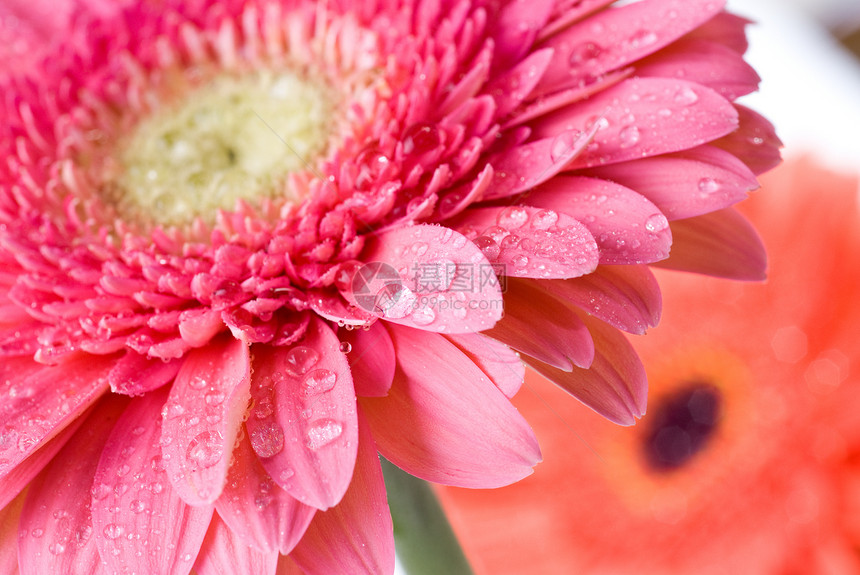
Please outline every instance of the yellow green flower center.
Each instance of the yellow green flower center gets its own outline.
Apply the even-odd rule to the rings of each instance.
[[[184,93],[177,101],[156,108],[121,140],[114,174],[106,183],[107,197],[123,217],[169,225],[181,225],[199,217],[210,222],[218,209],[233,210],[238,200],[254,200],[264,197],[294,201],[300,200],[300,193],[289,188],[287,174],[313,168],[316,159],[325,152],[332,132],[335,104],[331,96],[332,90],[322,82],[288,71],[258,71],[241,75],[220,75],[205,84]]]

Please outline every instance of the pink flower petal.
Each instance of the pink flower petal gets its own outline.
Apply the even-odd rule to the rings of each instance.
[[[254,451],[248,436],[243,436],[233,454],[233,463],[229,470],[228,479],[221,497],[215,503],[218,514],[244,544],[263,551],[273,551],[288,554],[300,539],[317,510],[299,502],[278,486],[266,472]]]
[[[538,87],[539,93],[546,93],[567,87],[625,66],[659,50],[714,16],[721,10],[724,2],[711,0],[645,0],[618,8],[606,10],[553,36],[544,45],[555,50],[553,62]]]
[[[755,91],[758,87],[760,78],[753,68],[745,62],[741,54],[719,43],[692,39],[683,39],[637,64],[636,73],[641,76],[653,76],[671,78],[683,78],[709,87],[727,99],[732,100]]]
[[[662,299],[658,283],[646,265],[630,265],[628,266],[600,266],[592,273],[582,277],[569,280],[541,282],[539,287],[549,293],[582,309],[591,315],[619,329],[636,334],[643,334],[648,328],[656,326],[660,317],[662,306]]]
[[[647,381],[644,369],[636,353],[625,337],[615,329],[597,320],[585,318],[595,344],[595,358],[589,369],[574,368],[571,372],[565,372],[525,356],[525,362],[598,413],[610,420],[621,425],[631,425],[645,413],[647,393]]]
[[[532,45],[535,39],[550,17],[554,4],[554,0],[510,0],[502,5],[502,9],[493,27],[493,35],[496,60],[493,66],[499,66],[503,69],[508,68],[512,63],[519,62]]]
[[[93,531],[100,554],[110,572],[127,573],[166,573],[186,575],[190,572],[209,525],[214,508],[209,505],[194,507],[185,504],[173,488],[164,469],[161,444],[161,409],[167,399],[168,388],[162,388],[133,399],[109,436],[98,465],[92,488],[92,511]]]
[[[336,573],[378,573],[385,574],[394,572],[394,549],[393,526],[387,502],[385,486],[375,444],[365,417],[359,412],[359,446],[354,475],[348,490],[339,504],[331,509],[317,513],[301,540],[290,557],[309,575],[328,575]]]
[[[390,322],[430,331],[453,333],[464,333],[484,330],[495,324],[502,316],[502,296],[493,268],[478,248],[459,233],[445,227],[424,224],[398,228],[378,234],[368,244],[364,258],[366,265],[358,270],[348,290],[344,292],[345,297],[357,306],[372,312]]]
[[[589,169],[584,174],[612,181],[633,190],[649,199],[670,221],[695,216],[725,208],[745,198],[748,192],[759,187],[754,174],[734,156],[716,147],[706,145],[679,153],[654,157]]]
[[[550,62],[552,58],[552,50],[544,49],[533,52],[523,59],[513,68],[495,77],[490,81],[485,89],[486,93],[492,95],[498,107],[496,113],[500,117],[506,116],[526,100],[539,81]]]
[[[128,404],[128,400],[119,396],[110,396],[98,404],[97,409],[86,419],[86,423],[63,448],[60,456],[54,459],[31,484],[18,528],[21,535],[18,542],[21,574],[72,573],[101,573],[101,559],[92,534],[91,505],[91,488],[101,452],[113,427]]]
[[[182,364],[181,360],[164,361],[156,358],[150,358],[129,350],[124,356],[117,360],[109,375],[109,381],[113,392],[131,396],[141,395],[168,383],[173,380]]]
[[[471,238],[491,263],[500,267],[500,273],[512,277],[564,278],[577,277],[591,272],[597,265],[599,258],[598,247],[592,235],[584,225],[566,213],[525,206],[471,208],[449,224]]]
[[[516,146],[489,157],[488,162],[494,169],[494,178],[483,199],[495,199],[512,196],[528,190],[550,179],[566,168],[574,159],[584,152],[595,137],[600,126],[596,124],[586,131],[574,130],[565,130],[556,135]]]
[[[309,303],[311,308],[315,313],[328,320],[342,325],[359,326],[367,325],[371,323],[375,320],[375,316],[368,312],[356,306],[347,304],[338,294],[331,294],[322,292],[310,293]]]
[[[305,575],[305,571],[294,562],[293,557],[281,555],[279,558],[276,573],[276,575]]]
[[[390,336],[380,321],[372,325],[367,329],[343,330],[339,331],[339,338],[350,345],[351,349],[347,355],[353,379],[356,395],[367,397],[382,397],[387,395],[393,380],[396,362],[394,348]]]
[[[566,2],[557,2],[554,16],[540,32],[537,38],[540,42],[579,21],[617,0],[569,0]]]
[[[732,208],[730,208],[693,218],[671,222],[674,241],[670,258],[655,265],[668,268],[740,280],[763,280],[766,276],[765,272],[767,263],[766,250],[755,229],[745,217]]]
[[[353,382],[346,357],[340,350],[340,341],[324,321],[313,317],[304,339],[290,347],[254,346],[252,363],[254,372],[251,392],[256,405],[246,423],[253,449],[274,481],[299,501],[324,510],[340,501],[348,486],[355,462],[357,431]]]
[[[712,90],[691,82],[675,79],[634,77],[626,80],[576,105],[559,110],[533,122],[533,139],[546,138],[570,129],[589,130],[596,122],[601,128],[586,151],[576,157],[568,167],[574,169],[619,162],[689,149],[726,135],[738,128],[738,114],[734,107],[724,98]]]
[[[194,349],[187,354],[171,388],[163,413],[162,450],[166,471],[177,494],[189,505],[200,505],[214,502],[222,492],[231,458],[231,453],[250,399],[250,356],[248,347],[244,342],[225,335],[204,347]]]
[[[777,136],[773,125],[761,115],[741,105],[736,105],[740,123],[739,129],[715,142],[716,145],[734,155],[743,159],[744,163],[757,175],[765,172],[777,166],[781,161],[779,150],[783,145]]]
[[[260,551],[250,548],[237,538],[236,532],[232,531],[216,513],[212,519],[195,564],[194,569],[198,575],[275,575],[278,559],[278,551],[266,552]]]
[[[381,453],[398,466],[417,477],[443,484],[480,488],[496,487],[512,483],[530,474],[540,457],[537,441],[527,423],[488,377],[464,354],[441,335],[432,335],[406,328],[397,327],[390,330],[398,358],[398,368],[392,388],[386,398],[361,398],[360,403],[367,417]]]
[[[18,527],[18,523],[26,494],[22,493],[11,501],[11,503],[0,508],[0,574],[5,575],[19,575],[17,549]]]
[[[454,344],[487,375],[506,397],[513,398],[523,384],[525,375],[525,367],[518,354],[505,345],[489,337],[476,333],[474,334],[460,334],[445,336]]]
[[[578,315],[565,303],[548,293],[532,281],[509,279],[505,296],[506,310],[505,317],[492,330],[487,330],[485,334],[504,343],[517,350],[532,356],[561,370],[570,371],[574,366],[587,367],[593,362],[594,346],[588,331]]]
[[[82,353],[71,353],[60,366],[43,366],[28,358],[7,358],[0,362],[0,378],[4,400],[0,406],[0,479],[12,472],[18,464],[35,452],[73,422],[108,390],[108,373],[115,360],[116,356],[94,356]]]
[[[633,264],[654,262],[668,257],[671,243],[671,233],[668,220],[657,207],[643,196],[629,189],[605,180],[576,176],[560,176],[548,182],[529,196],[528,200],[533,206],[568,214],[582,222],[596,240],[600,253],[600,264]]]
[[[740,16],[726,12],[721,12],[700,27],[688,33],[687,38],[717,43],[726,46],[740,54],[745,53],[749,46],[746,34],[746,26],[752,22]]]

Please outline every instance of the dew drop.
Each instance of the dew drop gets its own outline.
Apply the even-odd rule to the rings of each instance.
[[[44,534],[44,529],[38,528],[31,530],[31,534],[33,538],[41,538]]]
[[[97,501],[105,499],[111,492],[111,487],[103,483],[99,483],[92,486],[91,491],[92,498]]]
[[[319,421],[309,428],[307,432],[307,440],[306,444],[308,448],[316,450],[321,448],[331,443],[341,436],[344,427],[339,422],[328,419]]]
[[[550,148],[550,158],[553,163],[558,162],[565,158],[579,146],[583,133],[577,130],[569,130],[556,136]]]
[[[436,318],[436,314],[430,305],[425,305],[418,308],[412,313],[411,318],[414,324],[421,326],[425,326],[431,324]]]
[[[569,63],[572,67],[577,68],[581,66],[586,66],[595,64],[597,60],[603,52],[603,48],[599,45],[591,41],[587,41],[575,46],[571,51],[569,57]]]
[[[654,44],[658,38],[657,34],[651,30],[642,29],[634,33],[627,41],[628,45],[633,48],[645,47]]]
[[[148,510],[148,505],[146,501],[137,499],[133,499],[129,505],[129,509],[134,513],[139,514],[144,512]]]
[[[275,422],[266,422],[254,428],[250,435],[250,439],[252,447],[256,454],[262,458],[269,458],[281,452],[284,446],[284,434],[283,430],[279,424]]]
[[[104,526],[103,533],[105,537],[111,540],[115,540],[122,536],[125,531],[123,527],[114,523],[110,523]]]
[[[437,149],[441,143],[441,136],[438,128],[429,124],[416,124],[408,129],[403,138],[403,152],[408,155],[413,155],[420,156]]]
[[[559,218],[557,212],[550,210],[540,210],[531,217],[531,225],[534,229],[545,230],[556,224]]]
[[[318,369],[309,373],[305,378],[303,382],[306,395],[318,395],[330,391],[335,385],[337,378],[336,374],[332,371],[327,369]]]
[[[698,182],[698,188],[702,193],[707,194],[711,194],[719,191],[721,187],[718,181],[713,178],[709,177],[702,177]]]
[[[522,227],[528,220],[528,213],[524,208],[516,206],[512,206],[504,209],[498,214],[497,219],[498,225],[508,230]]]
[[[213,390],[205,394],[204,399],[205,403],[210,406],[215,406],[219,405],[223,402],[225,398],[225,394],[220,391]]]
[[[294,376],[300,376],[306,374],[319,360],[319,353],[310,347],[302,346],[296,346],[289,351],[286,355],[286,359],[285,366],[287,371]]]
[[[339,349],[342,353],[347,354],[351,352],[352,350],[352,345],[350,342],[344,341],[345,342],[340,342]]]
[[[49,545],[48,549],[51,554],[56,555],[60,555],[64,553],[66,549],[65,544],[58,542],[54,542]]]
[[[511,262],[516,269],[522,269],[526,267],[529,263],[529,259],[526,255],[520,254],[512,258]]]
[[[674,101],[679,104],[686,106],[692,105],[698,101],[699,97],[694,90],[689,87],[685,86],[677,91],[674,96]]]
[[[473,242],[481,251],[489,261],[493,261],[499,256],[501,249],[498,243],[491,237],[482,235],[475,238]]]
[[[208,468],[214,466],[222,459],[224,447],[221,434],[214,431],[206,431],[199,434],[190,442],[186,451],[186,458],[189,462],[202,468]]]
[[[410,251],[413,256],[420,257],[424,255],[428,251],[429,247],[427,243],[423,242],[416,242],[411,245]]]
[[[641,137],[640,132],[637,126],[633,125],[632,126],[628,126],[622,129],[619,134],[621,148],[627,148],[635,145],[640,141]]]
[[[648,217],[646,221],[645,226],[648,231],[656,233],[664,230],[669,227],[668,221],[664,215],[660,213],[656,213]]]
[[[192,389],[201,390],[207,387],[209,383],[206,378],[198,375],[194,375],[190,380],[189,385]]]

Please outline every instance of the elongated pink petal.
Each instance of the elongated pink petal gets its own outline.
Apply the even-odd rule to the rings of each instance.
[[[555,50],[553,62],[541,81],[538,89],[542,94],[554,91],[603,74],[630,64],[664,47],[717,14],[722,8],[724,1],[701,0],[645,0],[618,8],[606,10],[577,25],[572,26],[549,39],[544,45]]]
[[[568,167],[572,169],[596,166],[679,151],[695,147],[730,133],[738,127],[738,112],[727,100],[712,90],[697,84],[676,79],[635,77],[623,81],[581,103],[553,112],[531,124],[534,129],[533,138],[545,138],[569,129],[589,130],[596,121],[601,127],[587,150],[576,157]]]
[[[615,329],[597,320],[585,319],[595,343],[595,357],[590,369],[575,368],[569,372],[564,372],[528,357],[523,358],[533,368],[571,394],[593,410],[614,422],[623,425],[631,425],[645,413],[647,393],[647,381],[644,369],[635,351],[625,337]]]
[[[349,488],[340,503],[331,509],[317,513],[301,540],[291,555],[292,559],[309,575],[328,575],[336,573],[394,573],[394,549],[393,526],[387,502],[385,486],[375,444],[365,417],[359,412],[359,446],[354,475]]]
[[[0,363],[0,373],[3,383],[0,388],[5,399],[0,408],[0,462],[0,480],[12,471],[16,465],[28,457],[76,419],[104,393],[108,390],[108,375],[116,356],[94,356],[82,353],[73,353],[59,366],[43,366],[28,358],[8,358]]]
[[[242,542],[232,530],[215,514],[212,519],[195,564],[194,569],[198,575],[274,575],[277,569],[278,555],[277,551],[267,552],[260,551],[250,548]]]
[[[493,64],[504,69],[514,62],[518,62],[527,52],[551,15],[555,0],[512,0],[505,3],[499,16],[493,27],[493,38],[495,42],[497,60]]]
[[[168,383],[173,380],[182,364],[181,360],[164,361],[156,358],[150,358],[129,350],[123,357],[117,360],[109,375],[109,380],[112,390],[116,393],[132,396],[141,395]]]
[[[0,509],[14,499],[46,465],[50,463],[63,446],[73,435],[84,421],[87,418],[83,415],[63,429],[30,456],[18,464],[0,479]],[[9,430],[5,430],[6,435],[11,438],[18,437]]]
[[[26,494],[22,493],[15,498],[5,506],[0,507],[0,575],[18,575],[18,557],[17,553],[18,525]]]
[[[451,333],[465,333],[484,330],[495,324],[502,316],[502,299],[500,287],[490,264],[477,246],[450,228],[425,224],[399,228],[378,234],[370,241],[364,255],[365,266],[359,269],[345,295],[350,301],[388,321],[428,331]]]
[[[581,276],[590,272],[597,266],[599,258],[598,247],[588,228],[569,215],[552,210],[544,210],[528,206],[478,208],[467,210],[450,224],[465,234],[479,247],[490,262],[495,265],[504,275],[514,277],[565,278]]]
[[[86,423],[63,448],[59,457],[55,458],[31,484],[20,521],[19,556],[19,568],[21,575],[39,575],[50,573],[90,574],[103,572],[95,538],[92,537],[91,490],[102,450],[113,427],[120,417],[128,403],[128,399],[110,395],[99,403],[96,410],[88,417]]]
[[[587,329],[577,314],[567,305],[529,281],[509,279],[505,296],[506,306],[505,317],[492,330],[487,330],[485,334],[506,344],[517,350],[537,358],[561,370],[569,371],[575,366],[588,367],[594,359],[594,347]]]
[[[190,572],[209,525],[214,508],[210,505],[194,507],[185,504],[173,488],[167,476],[161,451],[161,410],[167,399],[168,389],[162,388],[132,400],[110,435],[102,453],[94,479],[92,491],[92,508],[93,532],[100,555],[111,572],[126,573],[166,573],[186,575]]]
[[[740,123],[739,129],[720,139],[714,144],[742,159],[747,166],[757,175],[767,171],[778,165],[781,161],[779,150],[783,145],[777,136],[773,125],[761,115],[741,105],[736,105]]]
[[[627,264],[648,263],[668,258],[671,241],[671,233],[668,220],[657,207],[643,196],[627,188],[605,180],[576,176],[560,176],[537,189],[528,198],[529,203],[535,206],[568,214],[582,222],[596,240],[599,250],[599,260],[601,264]]]
[[[719,43],[692,39],[683,39],[642,61],[636,65],[637,74],[641,76],[656,76],[670,78],[682,78],[707,86],[729,100],[733,100],[757,90],[760,78],[753,68],[744,61],[741,54]]]
[[[355,462],[357,431],[354,387],[346,356],[340,351],[340,341],[324,321],[313,317],[303,340],[291,347],[254,346],[252,363],[254,372],[251,391],[256,405],[246,423],[252,447],[275,482],[299,501],[324,510],[340,501],[348,486]]]
[[[518,354],[502,343],[484,335],[477,334],[457,334],[447,336],[461,351],[479,367],[502,392],[506,397],[511,398],[518,392],[524,381],[525,373],[525,367]]]
[[[304,570],[296,564],[292,557],[281,555],[278,560],[276,575],[305,575]]]
[[[515,67],[492,79],[485,88],[486,92],[493,96],[498,107],[497,112],[498,116],[505,116],[519,106],[530,94],[539,81],[550,62],[552,57],[552,50],[544,49],[535,51],[518,63]]]
[[[536,439],[528,425],[504,395],[470,359],[442,336],[435,336],[396,326],[390,330],[398,358],[398,367],[392,388],[386,398],[361,398],[360,403],[367,416],[381,454],[411,474],[433,482],[466,487],[487,488],[510,484],[530,474],[541,457]]]
[[[244,544],[263,551],[289,553],[300,539],[317,510],[299,502],[278,486],[266,472],[254,451],[248,436],[243,436],[233,454],[233,463],[230,468],[227,482],[220,498],[215,503],[218,514]]]
[[[732,207],[693,218],[671,222],[674,240],[670,258],[655,265],[662,267],[740,280],[763,280],[766,276],[765,272],[767,263],[766,250],[759,236],[750,222]]]
[[[576,279],[541,282],[540,288],[582,309],[597,318],[619,329],[636,334],[642,334],[649,328],[657,325],[662,310],[662,299],[658,283],[646,265],[631,265],[629,266],[600,266],[591,274]]]
[[[670,220],[688,218],[728,207],[745,198],[748,192],[759,187],[753,172],[735,157],[717,147],[707,145],[678,153],[588,169],[584,174],[612,181],[633,190],[649,199]]]
[[[390,337],[381,322],[377,322],[367,329],[349,330],[343,330],[339,331],[339,337],[350,345],[351,349],[347,355],[353,379],[356,395],[368,397],[381,397],[387,395],[393,380],[396,361],[394,348]]]
[[[163,410],[162,450],[166,471],[177,494],[189,505],[211,504],[218,498],[225,482],[233,448],[250,398],[250,356],[248,346],[240,340],[224,336],[188,353],[170,389],[168,400]]]
[[[566,2],[557,2],[554,16],[540,32],[538,38],[541,42],[563,30],[615,1],[616,0],[574,0]]]

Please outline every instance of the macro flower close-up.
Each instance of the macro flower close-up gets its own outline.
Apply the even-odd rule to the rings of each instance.
[[[743,207],[767,244],[770,262],[767,283],[739,283],[679,274],[661,276],[666,302],[662,324],[635,342],[649,373],[649,413],[633,428],[614,427],[578,405],[559,403],[549,383],[528,375],[527,384],[535,391],[517,396],[517,405],[535,427],[546,458],[534,475],[515,485],[490,492],[448,489],[443,499],[477,574],[523,574],[654,575],[749,573],[759,575],[852,575],[860,573],[860,458],[860,382],[858,378],[860,303],[855,295],[860,275],[858,178],[833,173],[807,158],[784,164],[763,178],[763,188]],[[815,230],[825,236],[814,242],[808,239]]]
[[[365,2],[285,0],[144,0],[140,2],[5,0],[0,5],[0,262],[0,565],[9,573],[391,573],[394,568],[393,528],[378,454],[415,478],[482,490],[511,484],[529,475],[542,457],[534,433],[510,400],[519,390],[528,364],[604,418],[628,426],[646,411],[645,369],[623,332],[641,334],[659,322],[662,295],[649,264],[737,279],[763,278],[765,252],[751,224],[733,208],[779,160],[779,142],[766,119],[733,101],[757,89],[758,75],[744,61],[746,20],[727,13],[719,0],[517,0],[382,0]]]

